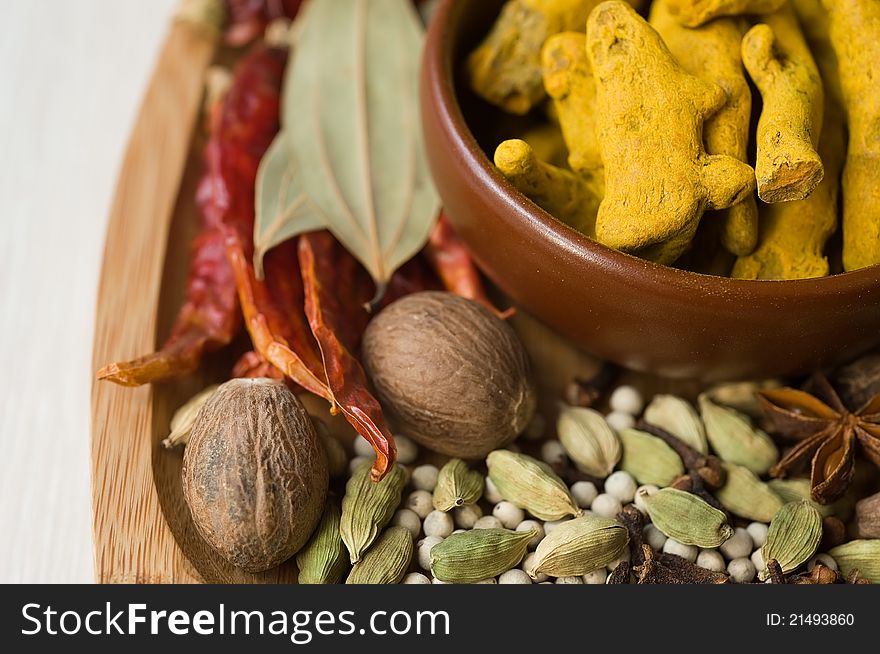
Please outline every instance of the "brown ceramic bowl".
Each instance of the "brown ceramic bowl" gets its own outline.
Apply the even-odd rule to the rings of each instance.
[[[792,281],[747,281],[701,275],[650,263],[603,246],[565,226],[520,194],[497,172],[478,141],[490,152],[498,142],[486,136],[503,117],[494,115],[474,99],[457,77],[465,54],[485,34],[503,3],[499,0],[442,0],[429,30],[421,79],[422,120],[431,169],[446,211],[480,268],[503,292],[553,328],[599,356],[632,369],[673,377],[692,377],[707,380],[757,378],[805,372],[847,360],[880,343],[880,266],[819,279]]]

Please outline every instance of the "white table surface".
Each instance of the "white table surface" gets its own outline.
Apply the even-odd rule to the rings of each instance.
[[[93,572],[89,475],[89,399],[95,302],[107,216],[116,174],[146,84],[176,0],[1,0],[0,35],[0,327],[0,526],[0,582],[92,582]]]

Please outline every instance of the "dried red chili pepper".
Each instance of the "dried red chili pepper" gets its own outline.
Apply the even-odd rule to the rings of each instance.
[[[227,26],[224,38],[227,44],[236,47],[243,46],[262,36],[268,23],[279,18],[288,18],[293,19],[298,13],[302,0],[226,0],[228,19]]]
[[[513,308],[503,311],[498,310],[487,297],[478,271],[474,265],[469,253],[455,232],[445,213],[442,211],[424,251],[430,263],[448,291],[483,304],[502,319],[510,318],[515,312]]]
[[[371,443],[377,455],[371,474],[374,480],[380,480],[396,460],[396,448],[379,404],[369,390],[365,373],[354,353],[358,351],[369,317],[365,307],[373,294],[372,283],[358,262],[327,232],[310,232],[298,238],[300,266],[305,294],[305,310],[313,333],[319,345],[328,382],[336,404],[355,429]]]
[[[319,349],[311,333],[304,311],[304,299],[298,264],[295,241],[288,241],[275,248],[266,255],[264,262],[265,275],[263,280],[257,279],[249,252],[252,252],[252,236],[246,241],[232,228],[227,233],[227,257],[233,269],[246,326],[256,350],[269,362],[305,389],[333,403],[333,397],[327,384]]]
[[[131,361],[111,364],[98,371],[98,377],[126,386],[136,386],[189,373],[197,368],[204,352],[226,346],[236,334],[241,322],[233,273],[227,261],[225,239],[221,225],[231,226],[236,232],[250,236],[253,229],[254,214],[253,201],[256,172],[261,156],[278,130],[279,93],[286,57],[285,51],[260,47],[254,50],[237,66],[231,86],[223,100],[218,120],[213,121],[213,132],[204,152],[205,171],[197,192],[197,203],[200,209],[202,232],[194,239],[185,301],[178,314],[170,337],[159,351]]]
[[[267,361],[260,353],[252,350],[248,351],[241,355],[234,365],[232,371],[232,378],[268,378],[275,379],[280,381],[284,379],[283,373],[273,365]]]

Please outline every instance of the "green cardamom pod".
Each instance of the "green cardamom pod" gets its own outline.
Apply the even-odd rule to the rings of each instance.
[[[715,496],[725,509],[738,516],[751,520],[767,523],[773,518],[782,507],[785,502],[768,484],[762,481],[752,472],[743,466],[728,462],[722,462],[722,466],[726,472],[726,483],[715,492]]]
[[[684,474],[685,470],[683,462],[679,455],[666,443],[661,439],[642,431],[634,429],[623,429],[618,434],[622,444],[623,452],[619,467],[630,474],[641,484],[652,484],[662,487],[670,485],[675,479]]]
[[[191,432],[197,416],[202,407],[218,388],[218,383],[205,388],[191,398],[174,412],[170,422],[170,435],[162,441],[165,448],[171,448],[181,444],[186,445],[189,440]]]
[[[716,454],[724,461],[740,465],[758,475],[764,474],[779,460],[779,452],[775,444],[766,433],[753,427],[748,417],[732,409],[717,405],[704,394],[699,397],[700,409],[708,440]]]
[[[567,486],[552,470],[548,465],[529,456],[507,450],[495,450],[489,454],[486,460],[490,480],[494,483],[502,497],[536,517],[543,520],[558,520],[570,515],[575,516],[581,513]]]
[[[829,553],[836,562],[842,574],[846,577],[854,570],[858,570],[859,573],[873,584],[880,584],[880,539],[862,539],[849,542],[831,549]]]
[[[373,544],[364,554],[359,562],[353,566],[351,572],[346,580],[346,584],[398,584],[404,576],[411,562],[414,549],[412,536],[408,529],[398,526],[392,526],[385,530]]]
[[[784,573],[792,572],[807,561],[815,554],[822,537],[822,516],[806,499],[784,505],[770,523],[767,539],[761,551],[764,563],[776,559]],[[769,576],[765,568],[759,575],[762,580]]]
[[[668,537],[687,545],[693,545],[703,548],[717,548],[734,533],[728,522],[725,513],[713,507],[695,494],[672,488],[664,488],[651,494],[643,490],[639,494],[654,525]]]
[[[340,533],[341,510],[337,501],[333,499],[328,499],[320,522],[307,544],[296,554],[296,561],[299,569],[298,584],[336,584],[340,582],[348,566],[346,551]]]
[[[515,531],[504,529],[479,529],[453,534],[430,549],[431,571],[436,578],[447,583],[473,583],[497,576],[517,566],[525,555],[528,543],[536,534],[537,530]]]
[[[621,557],[629,541],[629,536],[626,528],[615,520],[592,515],[588,515],[564,522],[556,526],[538,545],[533,561],[526,572],[534,579],[542,573],[555,577],[574,576],[583,575],[603,567]]]
[[[582,472],[604,479],[612,472],[621,457],[622,451],[620,440],[606,421],[603,415],[592,409],[566,406],[561,409],[557,423],[558,438],[569,457]]]
[[[355,564],[391,519],[401,500],[401,494],[405,484],[406,476],[404,469],[398,465],[393,467],[381,481],[373,482],[370,477],[371,460],[360,465],[346,484],[346,491],[342,503],[342,511],[340,527],[341,536],[349,552],[351,563]]]
[[[433,506],[437,510],[446,512],[460,506],[477,503],[483,493],[484,479],[480,473],[469,469],[465,462],[457,458],[452,458],[440,469],[433,495]]]
[[[660,394],[654,397],[650,404],[646,407],[643,417],[646,422],[662,429],[678,438],[702,454],[708,454],[708,442],[703,424],[695,409],[690,403],[683,399],[673,395]]]
[[[802,500],[807,500],[817,509],[822,517],[828,517],[834,515],[839,515],[844,504],[849,501],[845,496],[831,504],[825,505],[820,504],[811,499],[811,483],[809,479],[801,478],[794,478],[790,479],[772,479],[767,482],[769,487],[781,498],[784,503],[794,502]]]

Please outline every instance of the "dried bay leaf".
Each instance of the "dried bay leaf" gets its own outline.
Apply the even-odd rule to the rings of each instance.
[[[320,229],[324,221],[309,199],[302,186],[301,179],[289,154],[287,136],[282,132],[277,135],[261,161],[256,177],[256,217],[254,233],[254,267],[258,278],[263,279],[263,260],[266,253],[274,247],[298,234]]]
[[[258,194],[284,198],[284,202],[298,203],[300,196],[292,186],[299,185],[308,197],[309,210],[271,209],[274,202],[263,200],[264,214],[258,214],[255,237],[264,252],[280,240],[325,226],[369,272],[381,293],[395,270],[424,246],[438,212],[439,203],[427,166],[418,113],[418,82],[423,30],[417,14],[408,0],[311,0],[306,9],[294,59],[288,70],[282,113],[288,160],[287,169],[281,166],[284,149],[272,150],[279,160],[269,162]],[[298,179],[285,187],[284,175]]]

